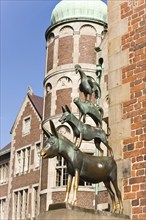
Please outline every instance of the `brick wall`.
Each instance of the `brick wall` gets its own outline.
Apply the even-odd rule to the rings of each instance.
[[[65,105],[68,105],[69,109],[72,101],[71,95],[72,89],[70,88],[66,88],[68,89],[63,89],[56,91],[57,98],[56,101],[56,110],[55,114],[59,114],[62,113],[62,109],[61,107]]]
[[[90,209],[94,209],[93,202],[93,201],[95,197],[95,193],[92,192],[78,191],[77,196],[77,206]],[[66,193],[65,191],[57,191],[59,192],[54,192],[52,193],[52,197],[53,203],[59,203],[64,201]]]
[[[96,53],[94,47],[95,49],[96,38],[95,36],[83,35],[80,36],[79,45],[79,63],[85,63],[96,64]]]
[[[40,213],[47,211],[46,210],[46,206],[47,194],[42,194],[44,195],[40,195]]]
[[[37,141],[39,140],[41,131],[40,128],[40,121],[38,120],[38,116],[36,115],[29,102],[28,102],[22,115],[17,125],[15,132],[16,134],[14,138],[15,143],[13,147],[16,149],[14,150],[16,150],[24,146],[30,145],[30,144],[32,145]],[[22,134],[23,118],[27,117],[30,116],[31,116],[31,125],[30,134],[23,136]]]
[[[0,197],[5,197],[6,196],[7,198],[8,192],[8,184],[3,184],[5,185],[0,185]]]
[[[65,191],[60,191],[56,192],[52,192],[52,197],[53,203],[59,203],[64,202],[66,193]]]
[[[51,116],[51,93],[47,94],[46,93],[45,102],[45,114],[44,118],[47,118]]]
[[[47,65],[47,72],[51,70],[53,68],[53,64],[54,50],[54,40],[48,47],[48,51],[47,58],[48,56]]]
[[[124,144],[123,151],[123,158],[131,158],[132,164],[131,177],[124,180],[124,200],[131,200],[131,211],[133,219],[146,219],[146,155],[145,157],[146,151],[146,91],[146,51],[146,22],[145,9],[146,5],[144,0],[139,0],[135,1],[126,1],[121,4],[121,19],[128,19],[128,32],[122,36],[122,40],[121,44],[122,48],[122,51],[129,49],[129,63],[126,67],[122,68],[122,84],[130,83],[130,100],[123,103],[123,119],[131,119],[131,138],[125,139],[123,143]]]
[[[21,149],[21,148],[27,146],[31,145],[30,146],[34,147],[36,142],[40,141],[41,130],[40,127],[40,120],[38,115],[30,103],[31,102],[25,100],[25,102],[24,109],[21,109],[22,113],[21,111],[20,117],[19,114],[14,127],[12,135],[13,135],[12,148],[11,159],[12,157],[12,166],[11,181],[9,185],[10,186],[9,191],[10,195],[9,204],[9,218],[12,219],[13,195],[13,190],[18,190],[18,192],[21,188],[26,187],[31,188],[33,184],[39,184],[40,174],[40,170],[34,170],[34,149],[31,149],[30,156],[30,169],[28,173],[26,174],[22,174],[19,176],[15,176],[15,171],[16,167],[15,166],[16,154],[16,150]],[[23,119],[27,117],[28,116],[32,117],[31,118],[31,126],[30,133],[24,136],[22,132],[23,124]],[[29,205],[31,201],[31,200],[30,196],[33,196],[29,194]],[[31,210],[29,210],[29,214],[32,215]]]
[[[58,57],[58,64],[60,67],[60,65],[73,63],[73,37],[71,36],[67,36],[65,37],[59,38],[59,42]]]
[[[42,164],[41,177],[41,190],[47,189],[48,177],[48,159],[44,160],[42,160]]]
[[[18,176],[14,178],[12,184],[12,188],[13,190],[18,188],[18,189],[22,187],[28,186],[31,187],[33,183],[34,184],[37,184],[39,181],[39,177],[40,173],[38,169],[37,171],[32,171],[24,175]]]
[[[78,201],[77,205],[84,208],[93,209],[96,207],[94,206],[93,205],[93,201],[95,198],[95,193],[93,192],[89,192],[85,191],[87,192],[83,191],[79,191],[77,195],[77,201]]]

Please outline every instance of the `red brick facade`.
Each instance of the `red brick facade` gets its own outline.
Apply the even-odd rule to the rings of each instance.
[[[45,108],[44,106],[45,110],[45,116],[44,117],[46,118],[51,116],[51,93],[47,94],[46,93],[45,102]]]
[[[94,192],[90,192],[78,191],[77,197],[77,201],[78,201],[77,205],[80,207],[91,209],[94,209],[94,205],[93,202],[95,198],[95,194]],[[56,191],[58,192],[53,192],[52,195],[53,203],[57,203],[61,202],[61,203],[63,202],[65,198],[65,193],[66,195],[65,191]]]
[[[70,88],[66,89],[63,89],[56,91],[57,98],[56,101],[56,110],[55,114],[60,114],[62,113],[62,109],[61,107],[65,105],[68,105],[69,109],[70,108],[71,104],[72,101],[71,96],[72,89]]]
[[[65,37],[59,38],[59,46],[58,51],[59,49],[58,60],[58,64],[59,66],[65,64],[69,64],[73,62],[73,37],[71,36],[67,36]]]
[[[95,49],[96,38],[95,36],[83,35],[80,36],[79,45],[79,55],[80,53],[79,59],[79,63],[85,63],[96,64],[96,53],[94,47]]]
[[[36,166],[36,155],[35,157],[36,152],[35,148],[37,143],[41,144],[41,140],[40,138],[42,133],[40,124],[41,120],[41,117],[38,112],[39,110],[37,108],[40,103],[40,107],[43,103],[43,98],[35,96],[34,94],[27,95],[19,113],[16,119],[12,129],[12,142],[10,150],[11,150],[9,167],[9,183],[4,185],[0,186],[0,197],[6,196],[7,207],[9,207],[6,214],[9,219],[15,218],[13,217],[17,214],[13,214],[18,211],[18,206],[16,211],[15,205],[16,200],[14,196],[15,192],[21,192],[21,195],[23,195],[23,189],[27,190],[27,200],[28,204],[33,204],[33,187],[36,186],[39,188],[40,172],[40,168]],[[24,129],[23,127],[24,121],[28,116],[30,119],[30,129],[28,133],[24,134]],[[28,218],[32,218],[30,217],[33,216],[33,208],[31,205],[27,206],[26,214]],[[24,156],[21,157],[21,173],[19,166],[20,166],[20,157],[19,162],[15,162],[19,159],[17,157],[19,151],[23,152],[20,154]],[[25,149],[29,146],[30,152],[27,156]],[[36,101],[33,102],[32,103],[31,99]],[[17,171],[19,167],[19,172],[19,174]],[[28,160],[26,159],[28,155]],[[28,166],[27,168],[26,170],[26,166]],[[21,209],[19,205],[20,211]],[[19,197],[20,200],[20,194]]]
[[[128,33],[122,36],[122,51],[129,49],[129,65],[122,69],[122,84],[130,83],[130,100],[123,103],[123,119],[131,118],[131,138],[125,139],[123,143],[124,143],[123,154],[123,158],[131,158],[132,164],[131,177],[124,180],[124,200],[131,200],[132,215],[133,219],[146,219],[146,155],[146,115],[146,83],[145,85],[146,79],[146,30],[145,9],[146,5],[144,0],[140,0],[136,1],[126,1],[121,4],[121,19],[128,19]]]
[[[54,53],[54,40],[48,47],[48,52],[47,57],[49,58],[47,64],[47,72],[51,70],[53,67],[53,59],[54,55],[53,57]]]
[[[33,144],[38,141],[40,138],[41,131],[40,126],[40,120],[39,122],[38,117],[34,111],[30,103],[28,102],[25,107],[24,111],[16,127],[14,139],[15,143],[14,146],[15,150],[16,150],[22,147],[30,144],[31,142],[31,145],[35,145]],[[29,134],[25,136],[22,133],[23,123],[23,119],[27,117],[27,116],[31,116],[31,129]]]

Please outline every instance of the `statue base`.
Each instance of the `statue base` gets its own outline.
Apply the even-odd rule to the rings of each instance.
[[[49,207],[48,211],[42,213],[35,219],[40,220],[62,220],[101,220],[121,220],[130,219],[129,216],[122,214],[106,212],[107,211],[102,211],[90,209],[82,208],[77,206],[73,206],[69,204],[63,203],[55,203],[57,204],[53,204],[49,205]]]

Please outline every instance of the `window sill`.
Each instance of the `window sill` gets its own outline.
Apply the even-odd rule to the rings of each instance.
[[[78,191],[95,191],[95,187],[93,186],[79,186]],[[66,191],[66,186],[59,186],[58,187],[54,187],[50,188],[52,189],[52,193],[53,192]]]
[[[1,186],[8,184],[8,181],[0,183],[0,187]]]

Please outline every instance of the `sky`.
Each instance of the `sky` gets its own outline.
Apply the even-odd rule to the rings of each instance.
[[[11,140],[10,131],[21,107],[29,87],[30,86],[36,95],[43,96],[43,83],[45,71],[45,61],[46,51],[45,30],[49,27],[50,23],[50,18],[52,10],[55,6],[60,0],[0,0],[0,148],[6,146]]]

